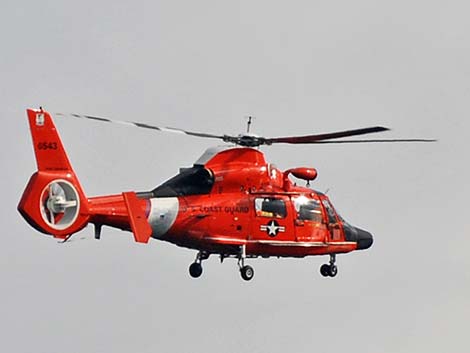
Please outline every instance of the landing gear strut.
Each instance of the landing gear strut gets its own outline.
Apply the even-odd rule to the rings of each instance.
[[[246,250],[245,245],[242,245],[240,251],[238,258],[238,264],[241,276],[245,281],[249,281],[253,278],[254,274],[254,270],[251,266],[243,264],[246,257]]]
[[[238,265],[241,277],[246,281],[250,281],[254,276],[254,269],[250,266],[245,264],[246,254],[246,250],[245,245],[239,247],[238,253],[226,254],[220,254],[220,258],[221,262],[227,257],[233,257],[238,259]],[[203,272],[202,261],[208,259],[210,255],[210,253],[202,251],[199,251],[196,256],[195,260],[189,267],[189,273],[192,278],[199,278]]]
[[[198,253],[195,260],[189,267],[189,273],[191,277],[196,278],[200,277],[201,276],[203,272],[202,261],[207,259],[209,258],[209,254],[204,252],[198,252]]]
[[[335,266],[336,258],[336,254],[330,254],[330,259],[329,264],[323,264],[320,268],[320,273],[325,277],[334,277],[337,275],[338,271],[338,269],[336,265]]]

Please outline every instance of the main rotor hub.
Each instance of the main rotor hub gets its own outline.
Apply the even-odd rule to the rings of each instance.
[[[240,134],[236,136],[223,135],[223,141],[225,142],[232,143],[245,147],[258,147],[262,145],[270,145],[271,143],[264,138],[257,135],[251,134]]]

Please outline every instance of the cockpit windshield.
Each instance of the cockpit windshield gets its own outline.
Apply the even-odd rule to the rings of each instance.
[[[152,193],[154,197],[172,197],[186,195],[192,195],[209,194],[214,183],[214,176],[212,171],[201,166],[195,166],[195,167],[184,169],[177,175],[167,181],[153,190]]]
[[[320,201],[316,199],[306,198],[308,197],[302,195],[293,198],[294,205],[297,213],[297,218],[301,220],[305,220],[319,223],[322,222],[322,213],[321,208]]]

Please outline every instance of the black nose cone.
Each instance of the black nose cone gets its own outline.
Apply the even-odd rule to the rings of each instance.
[[[356,227],[354,227],[350,225],[344,226],[345,237],[347,241],[353,241],[357,243],[357,250],[362,250],[367,249],[371,247],[373,243],[373,239],[372,234],[366,231]]]
[[[367,249],[371,247],[373,243],[373,239],[372,234],[366,231],[360,229],[356,229],[358,230],[357,247],[358,250]]]

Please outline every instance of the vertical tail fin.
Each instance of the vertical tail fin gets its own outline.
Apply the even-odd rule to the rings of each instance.
[[[28,109],[27,112],[33,143],[38,169],[38,171],[69,171],[73,172],[69,161],[62,143],[55,126],[49,113],[41,110],[37,111],[37,110]]]
[[[18,210],[33,227],[42,232],[60,238],[64,238],[84,228],[89,220],[88,201],[73,170],[53,121],[49,113],[45,111],[28,109],[27,112],[38,169],[31,177],[18,206]]]

